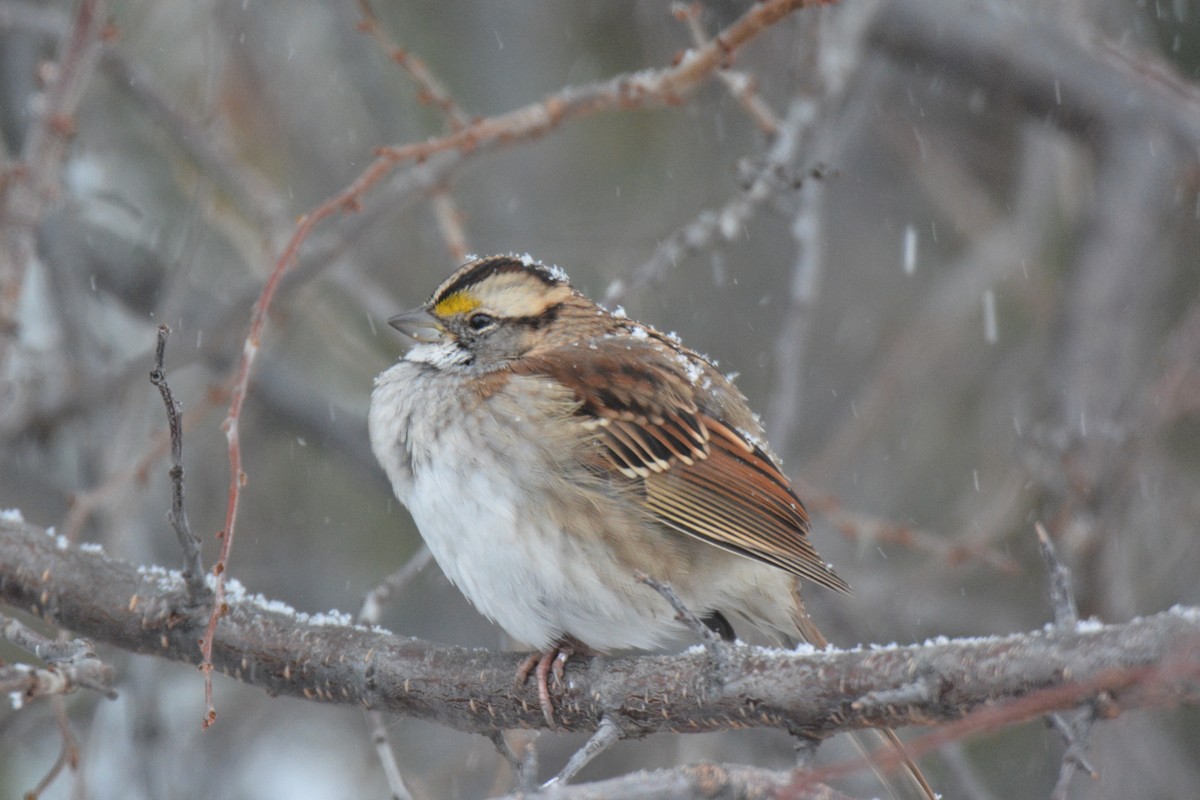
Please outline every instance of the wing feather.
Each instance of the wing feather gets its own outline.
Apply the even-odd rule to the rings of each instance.
[[[599,338],[589,343],[531,355],[513,365],[514,372],[548,375],[573,391],[579,403],[577,413],[586,427],[595,432],[605,452],[605,464],[622,479],[639,483],[646,506],[665,526],[726,550],[771,565],[837,591],[849,592],[849,586],[821,559],[808,538],[809,520],[806,510],[772,457],[752,437],[721,418],[721,403],[689,376],[716,374],[703,358],[656,338],[635,339]]]

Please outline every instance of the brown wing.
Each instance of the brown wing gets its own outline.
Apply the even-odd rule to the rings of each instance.
[[[651,339],[632,340],[623,337],[603,339],[526,358],[518,370],[548,375],[574,391],[585,425],[599,432],[610,470],[641,484],[646,505],[666,526],[724,549],[772,565],[835,590],[848,592],[850,587],[823,562],[808,539],[809,521],[804,507],[771,457],[738,431],[701,407],[699,391],[689,378],[688,358]]]

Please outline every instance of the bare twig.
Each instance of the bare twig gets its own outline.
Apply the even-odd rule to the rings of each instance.
[[[618,725],[608,716],[604,716],[596,730],[584,745],[571,756],[567,763],[558,774],[546,783],[542,788],[548,788],[555,785],[569,783],[574,776],[596,757],[605,751],[622,738],[621,731]]]
[[[34,655],[47,663],[67,662],[92,655],[94,647],[87,639],[76,639],[72,641],[59,641],[43,636],[14,618],[0,615],[0,634],[4,639]]]
[[[93,657],[81,659],[74,663],[57,665],[49,668],[39,668],[24,664],[0,666],[0,692],[15,703],[22,704],[38,697],[69,694],[80,688],[93,689],[109,699],[116,699],[117,693],[112,687],[114,676],[112,667]]]
[[[432,194],[433,208],[439,231],[452,261],[456,263],[463,263],[471,251],[463,224],[463,215],[452,193],[447,188],[435,189]]]
[[[79,750],[78,743],[71,729],[70,725],[61,696],[53,697],[56,722],[59,728],[62,743],[59,754],[55,762],[34,788],[24,795],[24,800],[36,800],[65,768],[77,770],[79,759]]]
[[[1070,571],[1059,558],[1050,536],[1041,522],[1035,522],[1035,530],[1038,538],[1040,552],[1049,572],[1050,582],[1050,590],[1056,625],[1061,628],[1073,628],[1078,622],[1078,612],[1076,602],[1072,592]]]
[[[384,714],[378,711],[369,710],[364,713],[371,741],[375,749],[389,789],[391,800],[411,800],[412,796],[405,783],[391,745]]]
[[[744,226],[763,203],[780,192],[795,189],[795,182],[788,177],[788,171],[800,148],[803,128],[810,122],[813,108],[810,102],[798,98],[792,102],[771,146],[748,186],[718,210],[704,210],[691,221],[665,238],[645,262],[632,271],[627,279],[613,282],[606,291],[603,301],[611,306],[630,294],[662,280],[669,269],[676,265],[680,259],[710,246],[716,241],[730,241],[743,234]]]
[[[387,576],[381,581],[365,596],[357,618],[360,625],[378,625],[382,608],[388,602],[424,569],[432,559],[432,554],[423,543],[402,567]]]
[[[755,123],[761,132],[770,140],[776,136],[780,123],[775,113],[763,99],[758,91],[757,81],[752,75],[726,68],[717,70],[716,76],[723,84]],[[677,19],[686,23],[694,44],[699,48],[708,44],[709,40],[701,22],[703,7],[699,2],[690,3],[674,2],[671,7],[672,12]]]
[[[797,485],[806,505],[832,525],[846,538],[859,544],[873,542],[908,548],[938,557],[946,564],[952,566],[968,561],[977,561],[1006,574],[1015,574],[1020,571],[1016,560],[983,545],[962,543],[911,524],[902,523],[844,507],[837,496],[797,479]]]
[[[538,790],[537,781],[538,759],[535,743],[538,732],[522,731],[506,731],[494,730],[485,734],[512,769],[517,778],[517,788],[519,792],[534,793]],[[517,754],[510,745],[508,739],[509,735],[519,737],[518,744],[521,754]]]
[[[1086,758],[1084,753],[1088,736],[1096,719],[1095,711],[1089,707],[1078,715],[1073,722],[1067,722],[1060,713],[1046,716],[1051,725],[1063,738],[1067,746],[1063,756],[1057,781],[1051,796],[1052,800],[1066,800],[1069,785],[1077,769],[1082,769],[1094,780],[1099,778],[1099,773]]]
[[[115,699],[117,695],[113,689],[114,673],[112,667],[96,658],[93,644],[84,638],[62,643],[45,637],[13,618],[0,615],[0,636],[43,660],[48,668],[38,668],[25,664],[0,666],[0,692],[22,702],[41,696],[70,693],[81,687],[96,690],[110,699]]]
[[[403,567],[387,576],[366,595],[358,615],[359,625],[378,625],[383,605],[413,579],[432,560],[432,554],[426,546],[422,545]],[[384,715],[380,711],[366,710],[365,717],[369,733],[394,800],[406,800],[412,796],[404,781],[391,746]]]
[[[357,0],[363,18],[358,26],[381,46],[390,58],[404,70],[417,86],[419,100],[438,109],[444,117],[447,131],[455,132],[469,125],[470,119],[423,60],[401,47],[385,34],[369,0]],[[442,186],[432,191],[432,204],[439,231],[453,262],[462,263],[470,250],[462,224],[463,216],[448,186]]]
[[[93,513],[131,481],[146,475],[150,467],[167,455],[170,449],[170,436],[156,436],[150,447],[128,467],[113,475],[97,486],[77,493],[71,497],[69,510],[61,528],[68,540],[76,541],[81,530]],[[204,416],[226,397],[221,391],[209,391],[200,404],[182,415],[182,428],[185,433],[194,430]]]
[[[396,44],[384,32],[369,0],[357,0],[362,19],[359,24],[359,29],[368,35],[382,47],[390,59],[402,68],[417,86],[419,100],[438,109],[444,116],[450,130],[455,131],[467,126],[470,119],[422,59]]]
[[[674,591],[669,584],[660,582],[646,574],[638,572],[634,575],[638,580],[656,591],[665,598],[675,611],[677,619],[685,623],[700,639],[715,664],[720,665],[724,662],[724,648],[727,644],[691,610],[687,607]]]
[[[184,469],[182,461],[183,431],[181,410],[169,386],[164,367],[165,347],[171,330],[166,324],[160,324],[158,328],[155,364],[150,374],[150,382],[158,388],[166,408],[170,441],[171,465],[169,470],[172,486],[172,502],[167,517],[175,532],[184,555],[184,566],[182,575],[188,588],[190,602],[197,605],[205,600],[209,593],[204,580],[204,571],[201,559],[201,544],[190,528],[184,506]]]
[[[1051,796],[1053,800],[1065,800],[1070,783],[1077,768],[1081,768],[1094,778],[1099,775],[1085,757],[1086,741],[1096,717],[1095,710],[1089,705],[1070,722],[1060,713],[1047,714],[1047,721],[1063,737],[1066,747],[1060,767],[1058,780]],[[1071,576],[1068,567],[1059,559],[1055,546],[1041,521],[1034,523],[1040,552],[1049,572],[1051,596],[1056,627],[1066,630],[1074,629],[1078,623],[1078,610],[1071,588]]]

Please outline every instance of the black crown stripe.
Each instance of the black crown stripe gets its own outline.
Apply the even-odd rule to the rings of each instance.
[[[477,260],[452,283],[432,298],[429,303],[433,304],[457,292],[462,291],[495,275],[514,272],[518,272],[534,276],[548,286],[555,286],[561,283],[550,272],[548,268],[538,264],[528,263],[515,257],[507,256],[493,256]]]

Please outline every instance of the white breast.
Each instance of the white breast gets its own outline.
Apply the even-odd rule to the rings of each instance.
[[[597,521],[578,519],[578,530],[561,514],[549,514],[544,506],[562,487],[561,473],[570,454],[553,451],[530,435],[522,415],[540,412],[522,392],[518,403],[509,392],[468,405],[439,377],[419,364],[402,361],[379,377],[372,399],[369,418],[372,447],[442,570],[477,608],[519,641],[543,650],[568,633],[595,649],[654,648],[681,631],[668,606],[635,580],[628,565],[621,565],[595,536],[579,535],[582,529],[594,529]],[[489,445],[480,445],[480,435],[468,436],[468,428],[485,435]]]

